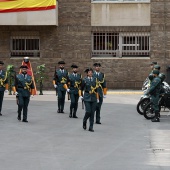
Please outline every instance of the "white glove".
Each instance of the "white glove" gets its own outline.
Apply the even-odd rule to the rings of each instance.
[[[8,93],[8,90],[5,90],[5,93]]]
[[[84,99],[81,95],[80,98],[82,101]]]
[[[68,94],[70,91],[70,89],[67,89]]]
[[[99,99],[97,99],[97,103],[99,103]]]
[[[54,88],[57,88],[57,86],[58,85],[54,84]]]
[[[103,98],[106,98],[106,95],[103,95]]]
[[[15,92],[16,97],[18,94],[18,92]]]

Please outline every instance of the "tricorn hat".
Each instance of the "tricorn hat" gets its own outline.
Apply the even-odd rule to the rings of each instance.
[[[160,70],[161,67],[158,65],[154,65],[154,68]]]
[[[156,62],[150,62],[150,65],[156,65],[158,63]]]
[[[29,68],[25,65],[21,65],[20,68],[24,68],[28,69]]]
[[[0,64],[3,65],[4,65],[4,62],[2,61],[0,61]]]
[[[83,72],[88,73],[90,71],[94,72],[93,71],[93,69],[92,68],[88,68]]]
[[[59,61],[58,64],[65,64],[65,62],[63,61]]]
[[[101,67],[101,64],[99,63],[94,63],[93,66],[96,67],[96,66]]]
[[[78,66],[74,64],[73,65],[72,63],[71,68],[78,68]]]

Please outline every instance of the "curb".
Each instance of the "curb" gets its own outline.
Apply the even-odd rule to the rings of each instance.
[[[131,91],[114,91],[116,92],[113,91],[109,92],[108,90],[107,94],[141,94],[142,96],[143,92],[139,92]]]

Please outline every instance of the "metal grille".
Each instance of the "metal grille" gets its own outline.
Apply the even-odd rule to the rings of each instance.
[[[150,50],[150,37],[149,33],[144,33],[146,32],[140,33],[112,33],[108,32],[104,33],[103,32],[101,33],[92,33],[92,56],[97,56],[101,57],[102,56],[121,57],[133,57],[149,56]]]
[[[40,41],[39,36],[11,36],[10,46],[11,52],[11,57],[22,57],[26,56],[33,57],[40,57]]]

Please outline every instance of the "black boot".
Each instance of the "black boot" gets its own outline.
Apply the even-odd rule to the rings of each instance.
[[[90,128],[89,129],[90,132],[94,132],[94,130]]]
[[[18,111],[18,116],[17,118],[20,122],[21,120],[21,113],[22,112]]]
[[[70,109],[70,113],[69,117],[72,118],[72,109]]]
[[[75,109],[73,113],[73,118],[78,118],[76,115]]]
[[[151,119],[152,122],[160,122],[159,118],[158,118],[154,117],[156,118]]]
[[[78,118],[76,115],[77,110],[78,106],[78,104],[77,102],[74,106],[73,118]]]
[[[155,111],[155,117],[152,119],[150,120],[153,122],[160,122],[159,117],[159,113],[160,115],[159,111]]]
[[[83,122],[83,129],[86,130],[86,122]]]

